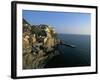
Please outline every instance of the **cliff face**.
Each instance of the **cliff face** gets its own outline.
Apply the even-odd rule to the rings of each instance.
[[[59,55],[59,53],[57,49],[56,49],[58,42],[58,40],[56,38],[56,34],[52,27],[51,27],[47,25],[39,24],[41,25],[32,25],[32,26],[25,20],[23,20],[23,55],[22,53],[23,57],[23,69],[36,69],[43,68],[49,60],[53,58],[54,56]]]

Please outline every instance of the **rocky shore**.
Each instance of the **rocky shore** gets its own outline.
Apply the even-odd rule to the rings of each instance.
[[[23,69],[40,69],[45,67],[46,63],[54,57],[58,55],[59,55],[59,51],[57,49],[57,45],[59,42],[56,37],[56,33],[54,29],[48,25],[41,24],[37,25],[30,25],[27,21],[23,19],[23,41],[22,39],[23,43],[23,55],[22,53],[23,57]]]

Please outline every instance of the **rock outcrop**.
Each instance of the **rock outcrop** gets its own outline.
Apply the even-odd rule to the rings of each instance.
[[[23,55],[22,53],[23,57],[23,69],[37,69],[44,68],[44,67],[48,61],[54,57],[54,56],[59,55],[59,51],[57,49],[57,45],[59,41],[58,41],[56,37],[56,33],[53,29],[53,28],[48,25],[41,24],[39,25],[30,25],[27,21],[23,19]]]

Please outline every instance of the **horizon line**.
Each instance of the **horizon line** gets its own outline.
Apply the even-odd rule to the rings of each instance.
[[[77,35],[89,35],[90,36],[92,34],[80,34],[68,33],[57,33],[60,34],[66,34]]]

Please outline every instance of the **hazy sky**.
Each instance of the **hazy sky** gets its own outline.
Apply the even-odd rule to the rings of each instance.
[[[36,24],[46,24],[51,26],[54,27],[57,33],[72,34],[81,34],[90,35],[91,31],[90,32],[91,26],[91,15],[88,13],[83,13],[67,12],[54,12],[48,11],[50,12],[46,11],[37,11],[27,10],[23,10],[23,15],[22,13],[24,20],[25,18],[27,22],[28,21],[31,25]]]

